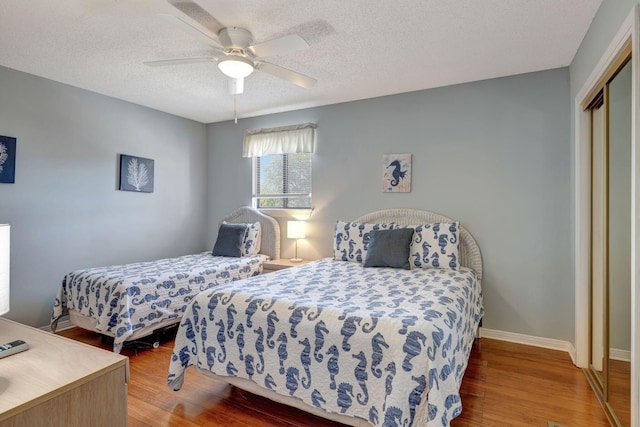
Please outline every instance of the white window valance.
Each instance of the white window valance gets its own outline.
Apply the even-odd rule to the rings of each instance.
[[[316,124],[312,123],[303,124],[274,128],[262,129],[247,131],[244,136],[242,157],[257,157],[274,154],[313,153],[314,149],[315,132]]]

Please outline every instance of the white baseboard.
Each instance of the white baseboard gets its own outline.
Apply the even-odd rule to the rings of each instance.
[[[56,332],[62,331],[73,328],[74,326],[70,321],[68,316],[63,316],[58,322],[56,330]],[[50,325],[46,325],[38,328],[40,329],[47,332],[52,332]]]
[[[631,362],[631,352],[627,350],[623,350],[617,349],[612,348],[611,350],[610,348],[610,359],[626,362]]]
[[[489,338],[504,341],[527,345],[561,351],[566,351],[569,355],[574,365],[576,364],[576,350],[573,344],[569,342],[561,340],[533,336],[503,331],[484,328],[480,327],[480,338]]]

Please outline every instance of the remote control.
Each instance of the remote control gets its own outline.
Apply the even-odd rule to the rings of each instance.
[[[0,345],[0,359],[9,356],[29,349],[29,345],[25,341],[19,340],[14,341]]]

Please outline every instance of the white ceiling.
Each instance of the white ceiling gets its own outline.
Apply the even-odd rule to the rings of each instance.
[[[256,43],[293,33],[300,34],[310,45],[310,49],[268,58],[272,62],[316,78],[319,82],[309,91],[264,73],[255,72],[245,80],[245,93],[237,96],[237,114],[239,118],[424,89],[566,66],[570,64],[602,0],[194,0],[225,26],[240,26],[251,31]],[[176,23],[160,14],[177,15],[196,26],[200,25],[164,0],[0,0],[0,65],[205,123],[227,120],[234,118],[234,98],[227,91],[227,80],[212,62],[149,68],[142,61],[208,56],[213,52],[206,44],[183,31]]]

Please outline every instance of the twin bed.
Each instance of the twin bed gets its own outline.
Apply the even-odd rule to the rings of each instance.
[[[280,258],[280,232],[278,223],[274,219],[255,210],[243,206],[221,221],[232,224],[259,224],[260,231],[255,246],[255,255],[238,257],[214,256],[209,252],[155,261],[73,271],[65,276],[55,298],[51,323],[51,329],[55,332],[59,318],[68,313],[71,324],[114,338],[114,352],[120,352],[125,342],[137,340],[180,321],[187,305],[196,294],[215,286],[260,274],[264,261]]]
[[[342,423],[361,426],[446,426],[462,411],[459,390],[479,323],[483,314],[481,284],[482,262],[479,248],[470,233],[453,220],[426,211],[392,209],[372,213],[347,223],[337,222],[334,234],[334,256],[297,267],[220,285],[198,294],[186,308],[176,338],[168,376],[169,386],[178,391],[183,386],[185,370],[191,365],[208,375],[246,390]],[[410,228],[410,250],[399,269],[380,266],[394,263],[395,246],[379,246],[385,231]]]

